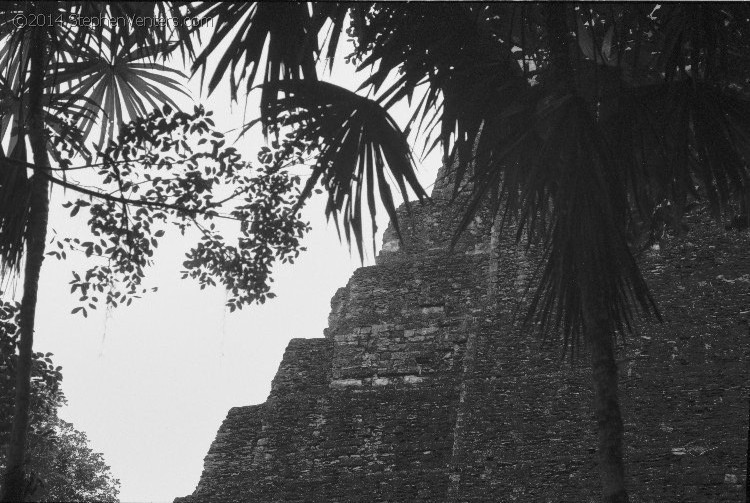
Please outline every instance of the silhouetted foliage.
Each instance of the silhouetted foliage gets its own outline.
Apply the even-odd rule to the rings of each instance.
[[[101,455],[90,448],[85,434],[74,429],[72,424],[61,420],[57,415],[58,409],[67,402],[61,388],[62,368],[53,364],[52,354],[38,352],[33,355],[30,424],[26,469],[28,492],[35,501],[117,502],[119,481],[113,478]],[[5,450],[9,442],[15,397],[15,374],[18,356],[17,345],[19,304],[0,301],[0,450],[0,467],[5,468]]]
[[[96,190],[87,189],[86,196],[65,204],[72,217],[86,214],[93,238],[62,237],[48,254],[62,260],[75,251],[102,262],[83,273],[74,272],[71,293],[81,293],[80,306],[73,310],[85,316],[100,303],[113,307],[130,303],[148,290],[140,287],[160,241],[171,227],[183,234],[192,226],[200,231],[200,241],[188,252],[182,277],[196,279],[203,288],[221,283],[229,293],[227,304],[231,311],[253,302],[262,302],[273,296],[269,277],[275,261],[293,262],[304,249],[299,242],[308,229],[297,206],[300,178],[289,173],[288,168],[300,163],[309,149],[291,134],[259,151],[257,168],[243,160],[235,148],[226,145],[226,138],[215,129],[212,113],[198,106],[191,115],[166,107],[123,126],[117,140],[111,142],[103,152],[96,168],[100,183]],[[81,190],[77,186],[52,178],[66,187]],[[230,224],[217,226],[218,221]]]
[[[195,278],[203,287],[221,282],[230,292],[228,303],[230,310],[271,297],[269,272],[275,260],[292,261],[300,251],[299,240],[308,226],[299,220],[295,187],[300,180],[283,170],[283,162],[293,161],[307,149],[304,143],[288,137],[260,155],[260,166],[253,171],[214,129],[212,119],[198,106],[193,115],[174,111],[184,75],[166,61],[178,48],[184,58],[194,56],[187,23],[182,23],[189,4],[165,2],[107,4],[98,2],[6,2],[0,8],[0,279],[18,275],[25,257],[19,327],[15,406],[1,500],[22,500],[26,495],[24,464],[28,436],[33,358],[33,339],[39,278],[45,254],[64,258],[73,250],[102,260],[84,273],[75,273],[70,289],[81,294],[81,305],[73,310],[85,315],[100,303],[115,307],[143,293],[142,280],[167,223],[173,218],[181,231],[194,224],[203,235],[186,259],[184,276]],[[46,251],[50,196],[55,185],[88,197],[70,201],[73,217],[86,207],[93,239],[63,236],[52,253]],[[224,238],[212,220],[220,218],[237,221],[236,243]],[[75,180],[78,169],[99,179],[91,187]],[[155,23],[129,22],[136,18],[160,21]],[[88,143],[99,126],[94,148]],[[117,136],[122,122],[131,122]]]

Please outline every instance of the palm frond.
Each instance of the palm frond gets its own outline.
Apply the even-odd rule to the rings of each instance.
[[[746,192],[750,185],[750,171],[747,166],[750,158],[750,101],[733,94],[725,92],[714,86],[698,83],[690,86],[687,82],[682,87],[686,88],[687,98],[684,102],[690,126],[689,145],[685,146],[692,155],[687,167],[706,193],[716,216],[721,216],[726,202],[734,194]]]
[[[325,3],[316,2],[312,4],[312,28],[311,33],[320,32],[325,27],[327,22],[330,22],[324,41],[320,48],[320,54],[322,55],[325,48],[325,58],[328,62],[329,70],[332,69],[341,34],[345,32],[344,24],[349,14],[357,15],[357,12],[368,7],[367,3],[363,2],[355,4],[337,2]]]
[[[77,61],[59,63],[51,81],[68,96],[77,98],[77,105],[86,110],[87,114],[77,114],[77,125],[87,137],[96,123],[100,122],[101,130],[98,146],[112,138],[117,125],[145,114],[149,108],[154,109],[167,104],[176,108],[173,91],[188,96],[180,80],[186,77],[180,71],[154,62],[147,47],[122,45],[112,41],[109,53],[102,54],[93,47],[82,47]]]
[[[0,146],[0,279],[18,274],[25,241],[25,231],[28,218],[30,191],[31,185],[25,170],[5,161],[5,154]],[[8,157],[25,162],[26,158],[23,140],[15,143],[14,150],[10,152]]]
[[[561,329],[564,348],[576,350],[584,333],[583,304],[581,293],[584,289],[598,298],[606,308],[613,325],[623,334],[630,330],[634,309],[639,308],[645,315],[660,315],[631,252],[623,224],[627,218],[628,204],[617,172],[618,164],[609,145],[592,118],[587,105],[582,99],[570,96],[562,100],[544,121],[553,124],[532,159],[531,172],[525,177],[512,179],[524,181],[523,185],[506,187],[507,191],[519,191],[522,195],[519,234],[525,225],[544,226],[544,263],[539,284],[529,307],[527,321],[536,321],[544,334]],[[549,215],[546,221],[537,220],[540,213]],[[512,169],[529,169],[515,165]]]
[[[66,44],[62,50],[69,52],[83,46],[89,46],[103,54],[107,52],[110,41],[114,41],[115,45],[129,47],[141,47],[149,59],[156,59],[178,48],[182,53],[183,61],[195,53],[191,38],[193,27],[187,23],[173,22],[191,16],[191,4],[184,2],[96,2],[73,3],[67,6],[63,3],[59,6],[64,22],[59,24],[69,36],[64,38]],[[107,19],[112,21],[86,24],[66,21],[75,20],[75,16],[91,19]]]
[[[203,79],[208,68],[209,56],[221,54],[208,82],[209,93],[213,92],[223,79],[229,78],[231,97],[236,100],[241,81],[246,81],[246,91],[248,95],[256,82],[256,76],[261,66],[264,48],[266,52],[265,65],[262,70],[263,82],[270,82],[275,80],[297,78],[316,79],[315,56],[318,52],[317,37],[321,23],[313,18],[310,7],[305,3],[246,2],[242,3],[202,3],[192,14],[202,19],[212,19],[214,31],[206,46],[196,59],[193,66],[193,73],[200,71]],[[219,53],[219,47],[227,41],[230,45]],[[269,98],[263,97],[261,102],[266,103]]]
[[[476,156],[488,150],[474,148],[480,129],[486,129],[488,119],[499,115],[500,111],[527,89],[528,85],[519,57],[511,51],[512,44],[498,35],[494,21],[502,14],[508,14],[508,6],[485,6],[457,4],[441,4],[437,13],[434,6],[411,4],[407,6],[381,6],[371,14],[359,37],[360,50],[367,53],[358,69],[372,68],[372,74],[361,87],[370,87],[377,93],[391,75],[399,75],[377,100],[387,109],[403,99],[411,100],[419,87],[426,88],[412,115],[408,128],[425,137],[424,155],[441,143],[443,147],[443,156],[446,160],[453,151],[454,170],[455,194],[466,176],[469,164],[487,161]],[[485,141],[494,141],[491,135],[484,135]]]
[[[355,241],[362,258],[363,254],[362,209],[366,198],[374,233],[376,208],[374,194],[377,187],[381,200],[399,235],[396,207],[387,178],[387,173],[393,177],[404,201],[408,202],[408,186],[420,200],[427,197],[416,176],[409,146],[403,133],[387,112],[374,101],[333,84],[317,81],[291,80],[265,84],[272,96],[284,95],[269,102],[262,112],[265,122],[299,126],[303,139],[319,146],[319,155],[311,176],[303,190],[300,200],[304,201],[320,180],[328,192],[327,215],[333,217],[338,227],[340,214],[347,242]]]
[[[750,171],[747,164],[750,156],[750,100],[729,89],[691,79],[683,81],[642,87],[623,91],[620,96],[620,106],[611,123],[603,125],[612,135],[611,144],[617,148],[618,156],[622,163],[620,172],[642,220],[656,224],[665,217],[664,203],[669,205],[666,224],[677,226],[690,202],[706,197],[715,216],[722,217],[729,201],[744,196],[750,189]]]
[[[465,203],[465,211],[454,238],[454,243],[480,209],[489,203],[494,211],[501,213],[501,229],[515,224],[517,241],[526,238],[528,245],[539,244],[543,252],[536,278],[538,282],[529,304],[524,323],[536,326],[544,337],[560,332],[564,349],[576,353],[585,334],[582,291],[594,292],[606,307],[614,326],[624,335],[631,327],[635,309],[639,309],[644,315],[660,315],[631,252],[625,227],[629,213],[629,204],[617,156],[594,119],[585,100],[570,94],[550,93],[550,89],[532,88],[496,118],[502,121],[482,129],[473,149],[486,149],[487,161],[475,164],[471,178],[471,193]],[[508,122],[502,131],[496,125]]]

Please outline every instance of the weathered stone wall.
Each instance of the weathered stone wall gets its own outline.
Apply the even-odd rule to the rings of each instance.
[[[435,205],[412,207],[410,216],[403,213],[403,244],[390,228],[376,266],[360,268],[334,297],[325,339],[291,340],[265,404],[231,409],[206,457],[204,472],[194,494],[175,501],[352,502],[596,501],[598,482],[589,375],[584,354],[577,363],[561,362],[556,342],[541,348],[539,340],[520,331],[514,319],[536,261],[508,237],[498,236],[480,216],[452,252],[447,249],[457,214],[446,203],[447,185],[437,183]],[[622,405],[626,427],[627,465],[633,502],[744,501],[745,456],[747,443],[750,292],[750,243],[747,236],[709,229],[698,216],[692,233],[640,258],[664,315],[665,324],[642,324],[619,352]]]

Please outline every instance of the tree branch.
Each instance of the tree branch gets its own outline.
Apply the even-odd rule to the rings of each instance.
[[[52,182],[61,186],[84,194],[113,202],[117,202],[137,206],[153,207],[161,209],[169,209],[185,213],[189,215],[200,211],[194,209],[187,208],[181,206],[163,202],[138,199],[131,199],[101,192],[68,182],[45,173],[42,173]]]
[[[45,173],[43,174],[53,183],[80,193],[108,201],[137,206],[148,207],[171,210],[181,213],[191,218],[198,214],[204,214],[207,209],[188,208],[183,206],[157,201],[153,201],[138,199],[131,199],[104,193],[62,180]],[[242,221],[240,219],[227,215],[217,213],[211,217],[223,218],[229,220]]]

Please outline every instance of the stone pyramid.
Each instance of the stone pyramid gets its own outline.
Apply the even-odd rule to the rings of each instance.
[[[430,204],[400,210],[403,241],[389,228],[375,266],[359,268],[334,297],[325,338],[290,340],[266,403],[230,409],[205,459],[204,471],[194,493],[174,502],[576,502],[598,501],[598,479],[589,372],[584,362],[561,361],[559,348],[520,331],[514,319],[535,260],[511,239],[492,232],[491,219],[481,213],[453,250],[448,248],[461,205],[449,204],[452,182],[442,169]],[[640,258],[667,322],[663,325],[643,324],[620,352],[620,390],[626,430],[626,461],[632,502],[743,501],[748,421],[748,356],[750,352],[750,240],[746,234],[728,233],[697,220],[692,233]]]

